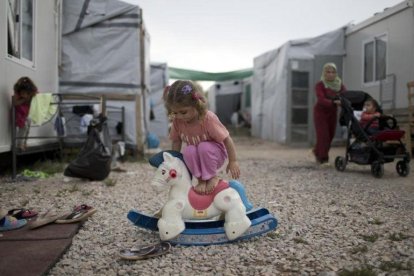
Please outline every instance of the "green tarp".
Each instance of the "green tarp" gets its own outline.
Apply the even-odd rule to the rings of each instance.
[[[234,71],[218,73],[214,73],[199,71],[183,69],[179,68],[169,67],[168,69],[170,79],[181,79],[185,80],[204,81],[223,81],[241,79],[249,77],[253,74],[253,69],[246,69]]]

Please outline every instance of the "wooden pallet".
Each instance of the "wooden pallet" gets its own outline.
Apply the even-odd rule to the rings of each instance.
[[[405,120],[401,121],[400,125],[402,129],[404,129],[406,133],[404,138],[404,142],[407,148],[411,155],[412,157],[414,144],[413,138],[414,140],[414,81],[412,81],[407,83],[407,87],[408,91],[407,92],[408,106],[406,110],[406,113]]]
[[[389,110],[386,110],[385,114],[391,114],[397,120],[399,128],[400,129],[405,131],[405,134],[402,140],[411,156],[413,156],[414,142],[414,81],[407,83],[408,92],[407,96],[408,102],[408,106],[405,108],[401,108]]]
[[[397,121],[400,128],[406,132],[404,136],[403,141],[407,148],[407,150],[413,157],[414,141],[414,81],[412,81],[407,83],[408,95],[407,93],[408,104],[407,108],[402,108],[391,110],[390,112],[394,117]]]

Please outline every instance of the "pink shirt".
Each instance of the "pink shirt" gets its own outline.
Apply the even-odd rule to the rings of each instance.
[[[29,114],[30,107],[30,103],[26,102],[19,105],[15,106],[15,118],[17,127],[22,128],[26,125],[25,124],[27,118]],[[19,96],[16,96],[16,100],[20,100]]]
[[[181,141],[190,145],[196,145],[203,141],[213,141],[221,143],[229,136],[229,133],[225,126],[221,123],[216,114],[208,110],[207,113],[202,121],[197,121],[193,123],[187,123],[181,120],[174,119],[173,122],[170,133],[170,139],[173,141]]]

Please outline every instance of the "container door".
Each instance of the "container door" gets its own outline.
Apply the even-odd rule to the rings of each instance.
[[[287,140],[288,144],[302,144],[306,145],[309,144],[311,123],[310,118],[310,95],[312,91],[312,84],[311,86],[313,63],[311,60],[290,60],[288,84],[288,94],[287,99],[288,109],[288,122],[287,126],[288,131]]]

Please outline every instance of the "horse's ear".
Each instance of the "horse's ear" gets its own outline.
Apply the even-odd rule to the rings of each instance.
[[[171,162],[175,159],[174,158],[171,154],[167,152],[163,152],[163,156],[164,162]]]

